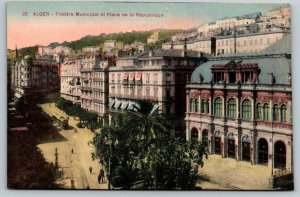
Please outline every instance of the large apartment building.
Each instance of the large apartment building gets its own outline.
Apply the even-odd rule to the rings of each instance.
[[[23,98],[25,102],[30,102],[35,100],[53,91],[59,90],[59,73],[58,64],[54,60],[44,59],[37,59],[28,55],[21,59],[22,60],[17,60],[12,67],[12,89],[14,93],[15,98],[18,99]]]
[[[64,62],[61,66],[61,90],[60,88],[61,97],[66,98],[64,99],[69,100],[76,104],[81,104],[81,73],[82,61],[83,57],[79,56],[68,60]]]
[[[62,64],[61,73],[61,88],[60,92],[62,97],[69,100],[87,110],[92,112],[96,112],[99,116],[99,121],[102,127],[108,120],[107,112],[108,100],[108,70],[109,66],[113,64],[113,57],[111,56],[101,54],[92,52],[89,52],[84,55],[75,57],[66,61]]]
[[[131,109],[136,100],[143,99],[154,101],[159,109],[160,109],[173,121],[174,125],[173,131],[179,132],[184,127],[183,120],[185,112],[185,93],[186,77],[191,74],[194,69],[202,63],[207,61],[207,55],[205,54],[193,51],[172,49],[168,50],[159,49],[138,54],[133,56],[118,58],[116,62],[116,67],[109,67],[109,91],[110,123],[115,122],[113,112],[117,110],[124,110]],[[180,135],[178,132],[176,135]]]

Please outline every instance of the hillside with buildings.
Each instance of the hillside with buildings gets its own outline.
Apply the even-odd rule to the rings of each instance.
[[[184,44],[187,43],[188,50],[194,50],[208,53],[216,55],[237,53],[258,52],[268,47],[269,45],[274,43],[286,36],[290,34],[291,22],[291,15],[290,8],[280,8],[264,13],[259,12],[235,17],[225,18],[212,22],[203,24],[196,29],[198,30],[187,33],[180,33],[173,36],[171,41],[163,44],[162,49],[168,49],[172,48],[177,49],[183,49]]]

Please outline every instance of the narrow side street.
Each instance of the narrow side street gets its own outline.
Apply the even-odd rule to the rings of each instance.
[[[75,117],[69,117],[69,125],[74,128],[67,130],[63,129],[57,125],[55,125],[59,130],[54,139],[45,140],[40,142],[38,146],[41,150],[45,158],[48,162],[55,163],[55,150],[57,147],[59,169],[62,171],[63,177],[62,179],[58,180],[58,183],[64,186],[65,189],[107,189],[107,182],[105,183],[98,184],[98,176],[100,171],[100,167],[99,158],[92,159],[91,154],[94,150],[92,144],[88,143],[95,136],[90,130],[85,128],[81,129],[75,126],[79,122],[73,118]],[[54,103],[49,104],[45,104],[41,105],[44,111],[51,116],[61,117],[68,117],[65,113],[57,108]],[[92,168],[92,172],[90,173],[89,169],[90,165]],[[75,127],[77,132],[73,131]]]

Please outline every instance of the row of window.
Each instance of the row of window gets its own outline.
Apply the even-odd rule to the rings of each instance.
[[[237,41],[237,47],[244,47],[249,45],[250,46],[254,46],[259,44],[262,45],[264,44],[264,40],[265,39],[261,38],[259,40],[257,39],[253,39],[252,41],[252,39],[240,41]],[[230,42],[227,38],[227,40],[218,40],[217,42],[217,46],[227,46],[233,43],[233,39],[230,39]],[[270,38],[266,38],[266,43],[269,44],[271,43],[271,39]],[[276,38],[275,37],[276,41],[278,40],[277,36]]]
[[[287,108],[285,104],[282,104],[280,107],[278,104],[274,104],[273,107],[272,111],[273,121],[277,121],[286,122],[287,117],[286,116],[287,112]],[[259,120],[264,120],[269,121],[270,119],[270,110],[268,102],[264,104],[258,103],[256,107],[256,119]],[[242,110],[241,108],[242,115],[242,119],[246,120],[250,120],[252,116],[252,105],[250,100],[249,99],[245,99],[242,103]],[[227,117],[232,118],[236,118],[237,115],[236,100],[232,98],[228,100],[227,109]],[[222,99],[219,97],[214,100],[213,107],[213,115],[219,117],[223,115]],[[201,99],[201,109],[200,113],[207,114],[209,114],[209,100],[207,99]],[[190,99],[190,112],[199,112],[199,103],[198,99]]]

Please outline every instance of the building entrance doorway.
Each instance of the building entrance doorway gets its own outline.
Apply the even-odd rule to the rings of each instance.
[[[192,128],[191,133],[191,139],[194,141],[198,141],[198,130],[196,128]]]
[[[242,160],[245,161],[250,161],[250,143],[248,142],[242,142]]]
[[[251,160],[250,156],[251,158],[251,153],[250,140],[248,135],[247,135],[243,137],[242,140],[242,160],[245,161],[249,161]]]
[[[215,139],[215,154],[221,154],[222,152],[221,141],[221,137],[216,136]]]
[[[235,140],[233,132],[232,134],[231,132],[228,136],[227,144],[228,146],[228,157],[233,158],[237,157],[236,156]]]
[[[266,139],[262,138],[258,140],[258,163],[261,164],[267,165],[268,163],[268,143]]]
[[[274,151],[274,167],[277,168],[285,168],[286,166],[286,148],[285,144],[281,141],[277,141],[275,144]]]

